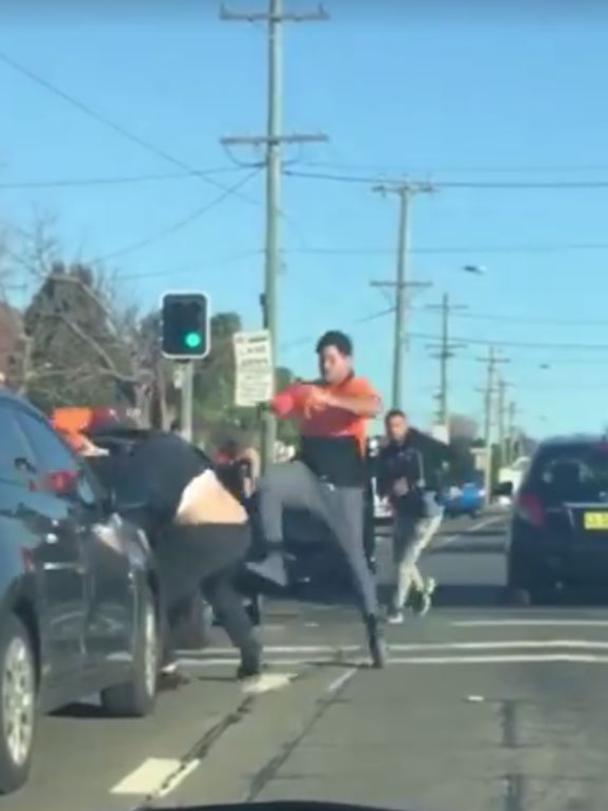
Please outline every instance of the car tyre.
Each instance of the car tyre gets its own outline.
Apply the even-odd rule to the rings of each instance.
[[[37,683],[35,658],[29,633],[21,621],[11,614],[5,622],[0,635],[0,793],[9,793],[21,787],[27,780],[31,764],[36,724],[36,703]]]
[[[161,646],[156,602],[150,589],[146,587],[142,597],[142,607],[134,660],[134,666],[131,678],[128,682],[107,688],[101,692],[102,707],[111,715],[125,717],[143,717],[149,714],[154,707],[157,690]]]

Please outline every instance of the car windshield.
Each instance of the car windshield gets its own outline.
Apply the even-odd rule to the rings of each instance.
[[[314,800],[401,811],[607,811],[608,789],[608,0],[0,0],[0,811],[131,811],[243,802],[252,807]]]

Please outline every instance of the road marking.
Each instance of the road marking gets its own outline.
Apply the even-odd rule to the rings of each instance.
[[[352,678],[357,672],[357,668],[352,668],[347,671],[332,681],[328,686],[326,692],[332,694],[337,692],[343,688]]]
[[[507,627],[511,626],[516,627],[532,627],[536,626],[540,627],[549,626],[575,626],[604,627],[608,626],[608,620],[590,619],[527,619],[505,618],[506,619],[488,620],[453,621],[449,624],[454,627],[465,627],[469,628],[482,627]]]
[[[325,653],[348,652],[356,651],[361,649],[360,645],[350,644],[352,645],[311,645],[291,646],[287,645],[279,646],[274,645],[264,646],[264,652],[267,654],[298,653]],[[234,655],[234,648],[228,647],[208,647],[200,650],[204,654],[209,654],[214,656],[229,655]],[[185,656],[192,655],[193,651],[187,651]]]
[[[526,639],[522,640],[486,640],[480,641],[421,643],[388,643],[389,650],[402,652],[417,651],[459,650],[525,648],[608,648],[608,641],[596,640],[564,639]],[[349,645],[339,646],[320,645],[316,646],[269,646],[264,648],[264,652],[267,657],[278,654],[296,655],[301,654],[323,654],[335,657],[350,653],[358,653],[365,649],[360,645]],[[188,656],[179,659],[181,663],[188,664],[205,661],[232,662],[234,658],[234,648],[208,648],[201,651],[200,657]]]
[[[471,526],[465,531],[444,538],[438,537],[435,543],[431,542],[430,549],[440,549],[454,542],[462,539],[466,539],[474,533],[483,528],[499,522],[502,518],[502,516],[493,516],[489,518],[486,518]]]
[[[243,693],[257,695],[265,693],[270,691],[282,689],[288,687],[296,675],[292,673],[265,673],[256,678],[245,683],[242,689]]]
[[[523,654],[485,655],[430,657],[411,657],[389,658],[389,664],[484,664],[507,663],[597,663],[608,664],[608,656],[604,655],[582,654],[548,654]]]
[[[157,798],[163,797],[169,794],[187,778],[200,764],[200,760],[196,759],[193,759],[184,764],[181,769],[167,779],[161,788],[153,795]]]
[[[112,788],[110,793],[122,795],[152,795],[159,796],[159,792],[165,791],[165,786],[171,784],[171,790],[193,770],[198,764],[198,760],[192,761],[183,769],[180,759],[170,758],[156,758],[152,757],[146,759],[135,769],[127,775]]]

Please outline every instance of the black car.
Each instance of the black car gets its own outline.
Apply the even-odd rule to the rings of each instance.
[[[51,711],[96,692],[109,714],[143,716],[152,709],[156,692],[159,644],[158,590],[145,535],[113,512],[111,497],[84,463],[61,440],[44,417],[28,403],[5,392],[0,392],[0,791],[9,792],[25,782],[30,767],[37,713]]]
[[[573,436],[544,442],[538,447],[527,474],[514,498],[508,562],[508,585],[514,592],[522,592],[536,601],[550,595],[556,586],[608,584],[608,437]]]

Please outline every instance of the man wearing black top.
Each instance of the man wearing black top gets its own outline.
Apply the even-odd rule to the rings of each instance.
[[[429,610],[435,584],[432,578],[425,581],[418,568],[417,561],[438,529],[442,519],[443,511],[437,500],[439,485],[436,471],[431,468],[426,476],[423,451],[424,440],[431,441],[422,434],[409,426],[406,415],[401,410],[392,410],[386,414],[385,423],[388,443],[381,452],[378,463],[378,494],[390,500],[394,515],[393,536],[393,548],[394,560],[397,571],[397,582],[388,616],[389,622],[398,623],[403,622],[403,607],[409,598],[412,585],[415,590],[412,607],[416,613],[422,615]],[[448,454],[443,453],[444,460]]]

